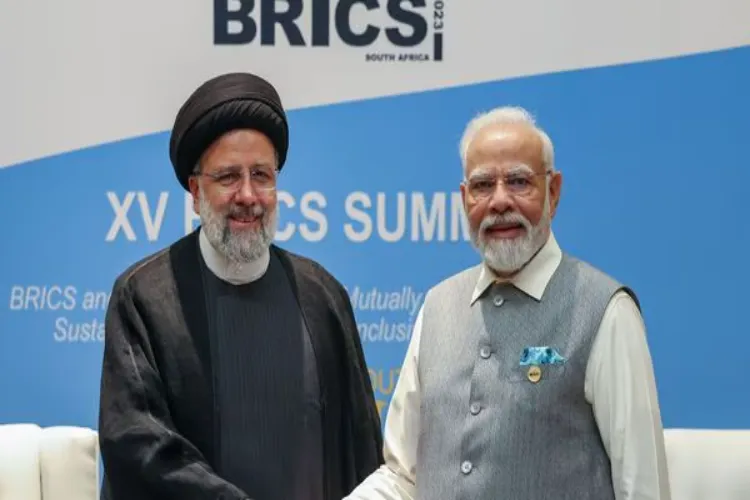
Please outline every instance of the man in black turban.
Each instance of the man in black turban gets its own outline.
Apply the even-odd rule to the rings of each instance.
[[[106,317],[106,333],[100,401],[99,436],[105,472],[102,497],[108,500],[340,500],[383,462],[380,421],[349,298],[343,286],[318,263],[276,247],[277,178],[286,161],[289,133],[285,112],[274,86],[256,75],[235,73],[212,78],[197,89],[177,113],[170,142],[170,157],[179,183],[192,194],[202,227],[160,251],[132,265],[116,279]]]

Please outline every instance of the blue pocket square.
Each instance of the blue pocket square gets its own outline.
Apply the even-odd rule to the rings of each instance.
[[[562,364],[567,360],[562,356],[553,348],[546,346],[542,346],[536,347],[532,346],[524,348],[524,349],[521,355],[520,366],[551,364]]]

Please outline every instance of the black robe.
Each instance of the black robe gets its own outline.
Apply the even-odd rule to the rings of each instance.
[[[101,498],[109,500],[248,500],[248,496],[216,474],[219,410],[214,399],[209,334],[197,230],[167,248],[131,266],[116,279],[106,315],[106,330],[100,400],[99,439],[105,472]],[[340,500],[383,463],[381,425],[349,297],[340,283],[316,262],[273,246],[271,250],[282,261],[311,335],[318,364],[319,380],[332,381],[321,385],[324,442],[325,496],[327,500]]]

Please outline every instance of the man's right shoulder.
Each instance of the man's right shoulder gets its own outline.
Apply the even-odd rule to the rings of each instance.
[[[173,274],[172,267],[172,261],[174,252],[185,247],[189,242],[191,234],[180,239],[168,246],[145,256],[128,266],[115,278],[112,295],[114,296],[119,293],[126,291],[132,293],[139,290],[147,290],[155,285],[160,283],[168,274]]]
[[[460,294],[462,291],[470,293],[474,288],[481,272],[481,263],[464,269],[449,276],[443,279],[429,289],[425,295],[425,300],[438,295],[442,296],[446,294]]]
[[[161,274],[169,263],[169,246],[144,257],[125,268],[116,278],[114,284],[115,291],[140,285],[144,281],[146,281],[155,274]]]

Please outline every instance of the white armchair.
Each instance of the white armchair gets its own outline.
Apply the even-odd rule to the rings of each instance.
[[[99,478],[99,456],[97,432],[86,428],[61,426],[42,428],[33,424],[9,424],[0,426],[0,500],[98,500],[100,483]]]
[[[665,443],[672,496],[672,500],[750,500],[750,430],[665,429]]]
[[[0,425],[0,500],[99,500],[100,472],[98,441],[96,431],[77,427],[54,427],[44,428],[31,424]],[[665,436],[672,500],[750,500],[750,430],[665,429]]]

